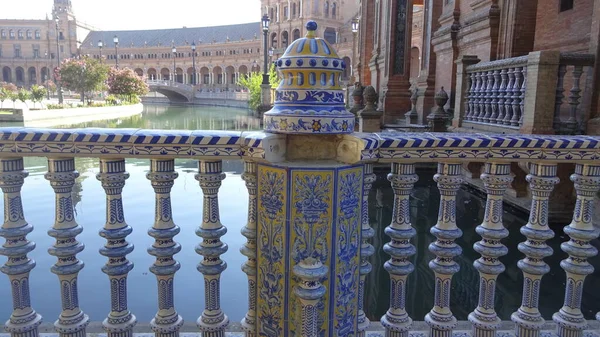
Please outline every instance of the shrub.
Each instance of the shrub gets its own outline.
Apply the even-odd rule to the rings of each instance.
[[[119,103],[119,102],[118,98],[114,95],[110,95],[106,97],[105,100],[108,105],[118,105]]]

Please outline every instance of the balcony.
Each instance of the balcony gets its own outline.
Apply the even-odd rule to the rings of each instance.
[[[58,276],[62,312],[54,327],[61,337],[98,332],[100,323],[91,323],[79,305],[79,298],[93,295],[78,291],[78,274],[84,266],[77,256],[84,248],[77,238],[84,228],[74,220],[72,194],[77,173],[74,160],[95,158],[101,170],[96,176],[106,195],[106,223],[99,233],[107,242],[99,253],[107,258],[103,271],[112,290],[102,295],[112,299],[107,318],[101,325],[110,337],[129,336],[149,325],[158,337],[177,336],[179,332],[202,330],[204,336],[224,336],[226,331],[236,331],[221,307],[221,275],[227,266],[221,256],[228,250],[223,238],[228,229],[221,221],[222,212],[242,212],[248,220],[241,233],[247,240],[240,253],[248,258],[242,269],[248,276],[248,312],[240,325],[247,336],[285,336],[282,303],[281,287],[298,286],[289,300],[299,308],[322,301],[322,291],[332,291],[330,305],[344,307],[353,319],[347,320],[336,309],[333,328],[323,322],[325,313],[318,308],[315,322],[310,314],[289,318],[298,327],[314,324],[335,330],[335,335],[404,336],[488,336],[526,336],[597,336],[600,323],[585,320],[581,310],[583,279],[594,271],[587,260],[598,254],[591,242],[599,236],[593,222],[595,195],[600,189],[600,137],[425,133],[357,133],[330,137],[314,144],[313,153],[306,152],[314,138],[257,132],[175,131],[124,129],[75,129],[71,130],[0,128],[0,184],[4,197],[5,220],[0,233],[6,240],[0,254],[9,257],[0,270],[9,277],[13,300],[0,301],[0,305],[14,310],[5,328],[14,337],[39,337],[42,318],[34,309],[41,291],[30,292],[30,277],[50,278],[50,273],[31,274],[36,264],[29,256],[36,248],[32,239],[47,231],[27,223],[20,192],[27,179],[23,157],[47,158],[47,179],[55,192],[55,222],[47,234],[57,241],[47,252],[58,259],[51,271]],[[130,255],[135,248],[127,241],[133,229],[123,217],[127,209],[122,192],[129,175],[125,169],[125,159],[148,160],[148,182],[154,190],[156,202],[145,210],[155,214],[155,223],[149,228],[134,228],[138,232],[147,231],[154,241],[147,253],[157,258],[149,270],[156,275],[156,292],[146,295],[158,297],[157,315],[151,322],[138,323],[128,304],[138,299],[126,296],[136,284],[126,282],[135,261]],[[199,276],[204,276],[205,304],[197,309],[197,328],[184,325],[172,299],[175,291],[195,296],[193,290],[174,286],[180,266],[175,257],[182,250],[175,236],[193,236],[192,230],[175,226],[170,191],[177,177],[174,167],[175,158],[197,161],[196,179],[200,187],[189,187],[186,193],[202,190],[203,205],[194,211],[203,214],[196,232]],[[430,263],[431,284],[425,285],[435,289],[434,306],[423,322],[412,322],[410,309],[406,307],[407,278],[414,270],[412,259],[416,248],[410,243],[417,238],[409,200],[417,177],[415,170],[420,163],[437,163],[436,182],[441,195],[438,221],[430,227],[435,239],[428,249],[436,256]],[[452,278],[461,272],[457,261],[468,247],[460,247],[457,242],[464,235],[482,237],[473,249],[481,256],[474,264],[479,274],[479,301],[466,322],[457,322],[450,309],[450,298],[458,295],[450,285]],[[558,163],[575,164],[571,177],[578,198],[561,252],[553,252],[545,242],[555,235],[548,225],[549,197],[558,180]],[[501,322],[494,311],[496,278],[505,271],[500,259],[509,252],[502,240],[520,241],[523,295],[521,307],[515,307],[512,322]],[[463,234],[456,225],[456,193],[464,182],[463,166],[480,162],[487,196],[484,221]],[[394,214],[384,234],[392,241],[376,248],[369,243],[375,233],[370,226],[367,206],[375,166],[389,166],[389,179],[394,192]],[[517,163],[528,170],[527,180],[532,194],[529,222],[520,229],[525,238],[509,237],[503,223],[502,199],[513,178],[510,165]],[[390,258],[385,264],[392,287],[389,309],[379,323],[366,320],[363,310],[364,277],[371,271],[371,256],[382,249]],[[338,172],[357,173],[332,178],[342,191],[323,205],[323,185],[276,167],[323,155],[323,178],[334,161],[345,167]],[[243,161],[249,209],[231,208],[231,201],[220,196],[224,161]],[[543,259],[558,255],[565,259],[560,263],[569,280],[562,289],[545,289],[542,278],[550,268]],[[566,300],[564,306],[551,317],[541,317],[538,300],[542,289]],[[330,241],[314,252],[316,257],[301,259],[311,246],[287,242],[281,228],[293,231],[293,236]],[[286,203],[300,197],[289,209],[301,212],[306,222],[277,225]],[[285,192],[284,185],[289,176],[300,180],[304,192]],[[294,265],[294,276],[279,275],[275,268],[286,263]],[[302,229],[330,230],[333,226],[338,234],[310,235]],[[353,256],[333,272],[329,269],[344,253]],[[319,222],[325,215],[333,217],[333,204],[341,222]],[[326,247],[335,239],[338,250]],[[40,196],[36,203],[53,202]],[[304,264],[312,259],[322,259],[313,265]],[[54,321],[58,317],[45,317],[46,322]]]

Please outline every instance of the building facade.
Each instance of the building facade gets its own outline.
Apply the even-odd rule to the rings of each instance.
[[[58,30],[54,18],[43,20],[0,20],[0,68],[2,72],[1,80],[23,86],[43,83],[47,77],[48,70],[56,67],[58,49],[62,59],[79,55],[89,55],[120,67],[127,67],[150,80],[175,80],[180,83],[195,84],[198,90],[209,91],[239,90],[238,79],[245,74],[262,71],[264,54],[263,45],[263,33],[260,22],[213,27],[181,28],[156,30],[106,31],[80,29],[82,24],[77,22],[70,0],[54,0],[53,12],[58,19]],[[351,64],[353,41],[351,22],[358,12],[358,3],[354,0],[261,0],[262,13],[269,15],[271,23],[268,35],[268,48],[272,48],[271,62],[278,58],[291,42],[305,35],[305,24],[309,19],[319,22],[319,34],[333,44],[347,64]],[[349,68],[342,76],[349,81],[351,72]],[[196,52],[192,53],[192,44],[196,44]]]

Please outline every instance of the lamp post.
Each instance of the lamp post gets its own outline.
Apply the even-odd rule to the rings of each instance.
[[[359,29],[359,19],[357,18],[353,18],[351,26],[352,24],[353,41],[352,58],[350,67],[351,71],[351,76],[352,82],[353,84],[355,80],[354,67],[356,56],[356,47],[357,37]]]
[[[45,80],[47,95],[47,100],[50,100],[50,92],[48,88],[49,72],[49,66],[50,68],[49,61],[49,55],[48,50],[46,50],[44,56],[45,54],[46,64],[46,71],[44,75],[45,75]]]
[[[60,56],[59,35],[59,19],[57,14],[55,14],[55,19],[56,37],[57,59],[57,68],[61,67],[60,66]],[[60,81],[57,81],[56,77],[56,73],[54,76],[55,82],[57,86],[57,92],[59,104],[63,104],[63,100],[62,87]]]
[[[192,42],[191,46],[192,52],[193,69],[192,84],[194,87],[196,84],[196,67],[195,63],[196,55],[196,46],[195,42]]]
[[[177,51],[175,46],[173,42],[172,48],[173,58],[173,82],[176,82],[176,53]]]
[[[118,49],[119,39],[116,34],[113,39],[114,44],[115,48],[115,58],[116,66],[117,70],[119,68],[118,59]]]
[[[102,52],[103,44],[102,40],[99,40],[97,46],[98,44],[99,52],[99,57],[101,61],[102,59]]]
[[[264,60],[263,71],[263,79],[261,87],[262,91],[261,100],[263,106],[270,104],[270,85],[268,69],[268,38],[269,26],[270,20],[268,15],[264,14],[261,21],[262,25],[264,42],[263,47]]]

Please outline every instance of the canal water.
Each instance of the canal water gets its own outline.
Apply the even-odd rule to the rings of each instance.
[[[77,158],[76,166],[81,175],[75,186],[74,201],[77,220],[85,230],[78,238],[87,248],[77,256],[86,264],[79,277],[80,305],[93,321],[102,321],[110,309],[109,283],[100,269],[107,260],[97,252],[106,242],[98,234],[105,221],[105,194],[95,176],[98,172],[98,159]],[[136,248],[128,257],[136,266],[129,275],[129,307],[141,322],[149,322],[155,313],[157,305],[155,276],[148,270],[154,259],[145,251],[154,241],[146,232],[152,226],[154,218],[154,193],[145,175],[148,170],[148,160],[127,160],[127,170],[130,174],[123,192],[126,221],[135,229],[128,239]],[[46,252],[55,240],[45,234],[54,222],[54,194],[44,177],[47,167],[45,158],[25,158],[25,164],[30,174],[22,190],[25,217],[36,229],[27,237],[38,245],[30,255],[38,264],[31,274],[31,295],[34,308],[44,316],[46,322],[53,322],[61,311],[57,277],[49,271],[56,259]],[[172,191],[174,221],[183,229],[176,239],[183,246],[176,258],[182,264],[175,281],[175,301],[177,309],[187,322],[195,321],[202,311],[204,301],[203,280],[196,267],[201,258],[193,249],[201,240],[193,233],[202,220],[202,192],[194,176],[197,170],[197,162],[190,160],[176,160],[178,176]],[[224,161],[224,170],[227,175],[220,190],[221,221],[229,230],[222,240],[230,246],[223,258],[229,266],[222,275],[222,307],[232,321],[239,321],[247,310],[246,276],[239,268],[246,258],[238,252],[245,239],[239,232],[246,222],[247,192],[241,176],[243,166],[240,161]],[[434,168],[423,167],[418,169],[420,178],[411,197],[411,215],[418,234],[414,241],[418,251],[413,260],[417,269],[408,279],[407,309],[414,320],[421,320],[433,305],[434,288],[433,275],[427,264],[433,257],[426,248],[433,239],[428,229],[436,223],[439,195],[433,179]],[[246,111],[228,108],[198,107],[146,106],[142,115],[119,119],[60,126],[69,128],[92,127],[174,129],[259,130],[261,124]],[[464,320],[477,304],[478,290],[478,275],[471,263],[479,257],[472,247],[480,238],[474,228],[481,222],[485,208],[485,196],[465,188],[458,195],[458,224],[465,234],[458,241],[464,252],[457,260],[462,268],[453,280],[451,307],[458,319]],[[378,250],[372,261],[374,268],[367,281],[365,298],[367,314],[371,320],[379,320],[389,305],[389,278],[382,264],[389,258],[381,249],[388,238],[382,233],[391,220],[393,193],[386,178],[387,167],[377,169],[378,177],[370,196],[370,220],[377,233],[373,243]],[[502,259],[508,269],[499,278],[496,307],[501,318],[507,320],[521,303],[522,274],[516,265],[522,254],[517,251],[517,244],[524,240],[518,229],[527,222],[527,214],[506,208],[505,223],[511,235],[505,242],[511,253]],[[558,263],[566,256],[559,248],[560,243],[567,240],[561,229],[565,224],[553,226],[557,236],[549,242],[556,253],[546,260],[553,269],[542,281],[540,304],[543,316],[548,319],[562,306],[565,277]],[[595,312],[600,311],[600,258],[590,258],[597,271],[587,279],[584,287],[583,310],[586,318],[592,318]],[[0,275],[0,322],[10,316],[10,288],[6,276]],[[600,247],[597,239],[593,245]]]

